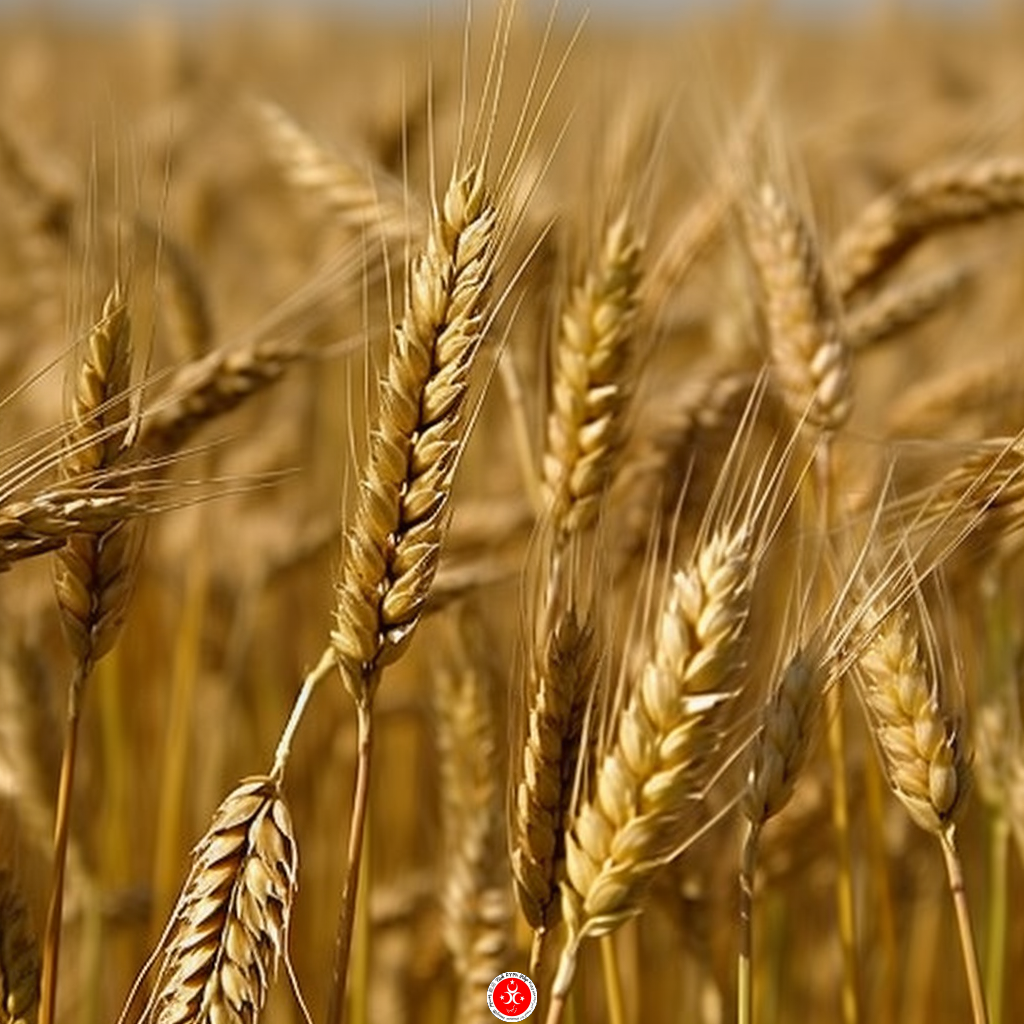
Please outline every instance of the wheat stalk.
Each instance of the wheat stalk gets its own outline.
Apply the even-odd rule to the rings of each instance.
[[[140,542],[133,520],[124,520],[100,532],[71,534],[55,554],[54,585],[61,619],[75,663],[68,694],[68,711],[58,795],[54,836],[54,868],[43,950],[40,1018],[43,1024],[51,1024],[55,1016],[64,880],[70,822],[70,809],[83,689],[96,661],[109,651],[118,636],[131,597]],[[88,479],[116,468],[131,455],[134,433],[130,402],[131,351],[128,303],[119,282],[115,282],[103,305],[101,317],[89,333],[72,400],[72,424],[59,469],[64,480]]]
[[[877,748],[890,787],[917,825],[937,838],[943,851],[958,923],[975,1024],[986,1024],[988,1017],[976,950],[974,945],[961,865],[955,844],[955,823],[964,806],[970,773],[963,726],[959,713],[951,705],[931,636],[925,631],[923,640],[931,649],[928,655],[922,650],[922,633],[928,621],[919,626],[912,617],[913,604],[905,602],[886,612],[870,607],[865,610],[862,625],[870,637],[859,656],[856,675],[862,700],[871,725]]]

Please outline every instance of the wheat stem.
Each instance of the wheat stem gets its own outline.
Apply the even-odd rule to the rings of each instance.
[[[939,837],[944,856],[951,894],[953,898],[969,990],[974,1024],[988,1024],[988,1015],[976,947],[974,942],[962,866],[955,842],[955,826],[951,824],[940,833]]]
[[[275,780],[281,781],[291,750],[291,746],[296,732],[314,691],[319,682],[327,676],[336,664],[336,653],[333,645],[329,645],[322,653],[315,667],[306,675],[276,749],[273,766],[270,775]]]
[[[68,709],[58,791],[54,844],[54,861],[49,904],[43,942],[43,953],[39,1020],[40,1024],[53,1024],[55,1019],[58,966],[60,947],[64,883],[70,826],[70,807],[77,752],[82,689],[92,666],[87,662],[78,662],[69,686]]]
[[[613,932],[600,936],[599,943],[607,1004],[609,1024],[625,1024],[626,1019],[621,980],[618,968],[615,946],[615,938]]]
[[[761,827],[758,822],[749,821],[743,846],[740,877],[740,929],[737,986],[737,1024],[752,1024],[753,1017],[752,1010],[753,979],[752,973],[753,937],[753,898],[757,852]]]
[[[332,986],[325,1024],[339,1024],[343,1021],[349,959],[359,883],[365,824],[368,806],[373,733],[371,701],[356,701],[357,723],[357,746],[356,773],[342,901],[336,935]]]
[[[1008,870],[1008,859],[1010,831],[1007,819],[1000,811],[991,815],[989,830],[989,897],[986,962],[985,989],[991,1024],[1002,1024],[1007,942]]]

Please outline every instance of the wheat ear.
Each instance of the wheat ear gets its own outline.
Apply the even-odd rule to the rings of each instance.
[[[916,327],[950,307],[956,299],[962,298],[972,280],[968,268],[955,265],[920,275],[879,292],[847,312],[844,325],[847,343],[852,350],[868,348],[891,340]]]
[[[475,650],[468,630],[478,622],[459,623],[459,636],[448,659],[435,674],[445,859],[441,898],[444,936],[460,981],[455,1020],[481,1024],[490,1018],[485,995],[494,975],[500,973],[507,950],[511,908],[502,845],[503,789],[500,783],[490,675],[485,652]]]
[[[336,589],[336,622],[331,637],[344,685],[355,701],[358,726],[357,772],[328,1024],[341,1020],[360,861],[372,749],[372,701],[384,668],[404,651],[423,612],[434,579],[449,518],[449,497],[462,440],[462,412],[473,362],[483,340],[497,248],[497,214],[488,197],[482,171],[474,168],[452,177],[440,208],[434,211],[425,248],[409,270],[405,315],[394,331],[385,375],[380,386],[379,409],[354,519],[346,533],[341,573]]]
[[[559,883],[564,872],[564,829],[569,808],[587,705],[594,687],[598,666],[594,626],[561,594],[541,635],[535,638],[528,657],[525,736],[517,748],[520,761],[512,798],[511,859],[517,899],[526,921],[541,936],[557,921],[559,912]]]
[[[767,821],[779,813],[790,800],[797,780],[807,760],[821,708],[827,667],[820,642],[810,641],[792,656],[761,710],[759,726],[751,747],[746,785],[740,805],[747,822],[740,869],[740,942],[737,991],[739,1024],[751,1024],[753,1003],[752,972],[753,901],[756,860],[761,830]]]
[[[15,877],[7,869],[0,869],[0,1020],[5,1024],[35,1024],[40,988],[40,967],[38,947],[29,922],[27,907]]]
[[[55,1017],[64,881],[70,823],[70,803],[75,770],[82,692],[95,662],[109,650],[118,636],[130,598],[139,549],[137,523],[127,519],[99,532],[72,534],[55,555],[54,581],[58,607],[75,664],[68,695],[68,709],[55,821],[53,878],[43,948],[40,1018],[42,1024],[52,1024]],[[120,284],[116,282],[104,302],[101,318],[89,332],[84,356],[77,375],[72,402],[72,424],[60,468],[63,479],[72,481],[91,478],[118,467],[130,451],[133,436],[130,403],[131,354],[129,309]]]
[[[552,990],[549,1021],[557,1021],[572,982],[579,943],[585,937],[606,934],[642,910],[641,897],[659,867],[674,856],[693,830],[696,810],[707,785],[727,759],[723,742],[737,709],[755,567],[756,529],[742,521],[723,525],[704,538],[687,567],[673,574],[658,616],[649,651],[615,718],[610,740],[596,756],[592,784],[575,809],[566,834],[566,880],[562,887],[563,909],[569,932]]]
[[[921,242],[939,231],[997,216],[1024,207],[1024,157],[1008,156],[926,168],[870,203],[837,240],[833,256],[836,286],[844,300],[873,284],[905,258]]]
[[[356,229],[367,228],[385,240],[401,242],[407,239],[410,229],[410,210],[407,192],[401,184],[379,169],[373,176],[330,153],[280,107],[268,102],[259,102],[257,112],[272,146],[272,153],[289,184],[296,189],[310,193],[344,226]]]
[[[961,863],[955,845],[955,822],[964,805],[970,773],[963,726],[958,713],[951,707],[934,648],[928,656],[921,648],[931,637],[912,617],[913,606],[907,602],[884,614],[868,608],[861,623],[870,637],[859,657],[856,678],[889,786],[919,827],[936,836],[942,848],[957,917],[975,1024],[986,1024],[988,1017],[980,970],[973,938]]]
[[[63,548],[72,536],[85,533],[102,534],[130,518],[158,511],[164,504],[156,498],[159,492],[153,489],[125,487],[99,491],[88,487],[72,485],[58,485],[21,498],[0,503],[0,572],[8,570],[14,563]]]
[[[286,955],[290,915],[297,886],[297,847],[278,778],[258,775],[245,780],[224,799],[205,835],[194,849],[190,870],[157,952],[159,961],[151,993],[137,1024],[256,1024],[282,957]],[[134,989],[118,1023],[125,1021],[134,996]]]
[[[853,406],[852,358],[842,330],[840,304],[827,277],[816,239],[808,222],[774,185],[766,183],[748,206],[746,217],[748,241],[760,284],[772,363],[784,398],[795,418],[812,429],[817,457],[817,487],[822,535],[829,534],[834,524],[832,437],[845,425]],[[832,688],[828,696],[830,707],[829,748],[833,779],[833,811],[839,858],[836,898],[844,965],[843,1008],[845,1024],[857,1024],[859,1011],[851,847],[841,691]]]
[[[542,471],[544,503],[557,529],[578,531],[593,524],[623,436],[623,420],[630,389],[629,378],[633,354],[641,250],[624,213],[606,228],[598,257],[582,283],[576,287],[563,314],[556,349],[551,401]]]
[[[840,328],[838,303],[826,279],[819,250],[807,222],[773,184],[765,183],[746,207],[745,218],[749,248],[760,283],[772,363],[782,394],[797,419],[807,418],[808,422],[822,431],[835,431],[846,422],[852,407],[851,357]]]

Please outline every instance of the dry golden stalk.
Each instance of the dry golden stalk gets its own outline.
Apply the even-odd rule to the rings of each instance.
[[[297,883],[297,850],[289,813],[276,779],[257,775],[243,781],[220,805],[208,830],[193,852],[192,865],[160,945],[160,959],[152,991],[138,1024],[253,1024],[259,1017],[282,956],[286,955],[289,921]],[[121,1016],[124,1021],[131,1005],[131,997]]]
[[[742,523],[715,530],[699,547],[687,568],[674,574],[667,592],[648,654],[616,718],[610,740],[596,758],[593,785],[575,809],[566,838],[567,883],[563,887],[563,910],[573,939],[607,933],[641,910],[640,897],[658,867],[673,856],[687,835],[704,789],[727,756],[722,744],[738,704],[740,668],[744,664],[754,566],[755,531]]]
[[[424,252],[412,263],[404,318],[394,331],[386,375],[381,383],[379,410],[354,520],[347,534],[341,575],[337,585],[336,629],[331,633],[344,683],[359,705],[370,701],[382,668],[404,650],[419,619],[432,584],[449,515],[449,496],[460,448],[462,410],[474,358],[482,341],[496,249],[496,212],[488,200],[481,172],[473,170],[453,179],[434,220]]]
[[[90,332],[72,403],[72,424],[60,468],[62,479],[73,482],[118,466],[131,448],[130,376],[131,372],[130,324],[126,300],[117,282],[104,302],[101,318]],[[71,535],[56,556],[54,579],[59,609],[72,652],[82,666],[91,666],[111,648],[120,630],[132,591],[138,539],[135,521],[123,521],[99,533],[89,532]]]
[[[544,623],[533,643],[527,674],[525,712],[527,717],[524,740],[518,746],[511,815],[511,860],[517,898],[526,920],[534,930],[542,933],[557,922],[559,911],[559,883],[564,873],[565,846],[564,837],[587,706],[596,680],[598,660],[593,624],[579,620],[577,611],[563,598],[550,623]]]
[[[954,299],[961,297],[971,277],[965,268],[954,266],[925,274],[882,291],[848,312],[844,324],[846,341],[851,349],[858,350],[890,340],[915,327],[949,307]]]
[[[796,419],[806,418],[811,425],[825,431],[836,431],[846,422],[852,407],[851,355],[841,331],[839,306],[824,273],[819,250],[809,226],[794,206],[772,185],[766,183],[746,206],[745,219],[749,247],[760,283],[772,363],[783,396]]]
[[[595,264],[588,272],[582,284],[575,288],[563,316],[554,356],[555,363],[542,473],[545,505],[557,531],[575,532],[589,527],[596,520],[600,499],[609,484],[623,433],[623,422],[630,391],[641,250],[626,215],[622,214],[607,227]]]
[[[40,961],[35,937],[29,923],[26,904],[14,876],[7,869],[0,869],[0,1024],[35,1024],[40,986]]]
[[[500,783],[490,678],[486,652],[473,650],[469,628],[479,624],[471,622],[459,627],[460,637],[449,663],[436,672],[437,713],[445,858],[441,899],[444,935],[460,981],[456,1021],[484,1021],[490,1018],[485,995],[490,982],[505,966],[511,910],[502,849],[503,788]]]
[[[835,245],[833,262],[837,290],[844,300],[872,284],[893,268],[921,242],[936,233],[957,226],[998,216],[1024,207],[1024,158],[1009,156],[927,168],[913,175],[889,192],[872,201],[842,234]]]
[[[880,619],[866,611],[862,626],[869,638],[858,660],[860,690],[890,786],[919,826],[937,835],[945,832],[962,808],[969,777],[969,765],[962,722],[945,697],[936,662],[922,651],[918,632],[907,608],[901,605]]]
[[[295,188],[310,193],[344,226],[366,229],[385,240],[404,241],[409,236],[411,222],[418,222],[405,189],[380,168],[362,170],[328,152],[302,128],[281,108],[269,102],[257,104],[258,115],[271,142],[274,157],[289,184]]]

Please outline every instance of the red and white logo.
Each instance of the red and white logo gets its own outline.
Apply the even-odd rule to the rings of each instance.
[[[533,981],[525,975],[517,972],[505,972],[497,976],[490,984],[487,995],[488,1006],[495,1017],[502,1021],[513,1022],[525,1020],[537,1007],[537,990]]]

